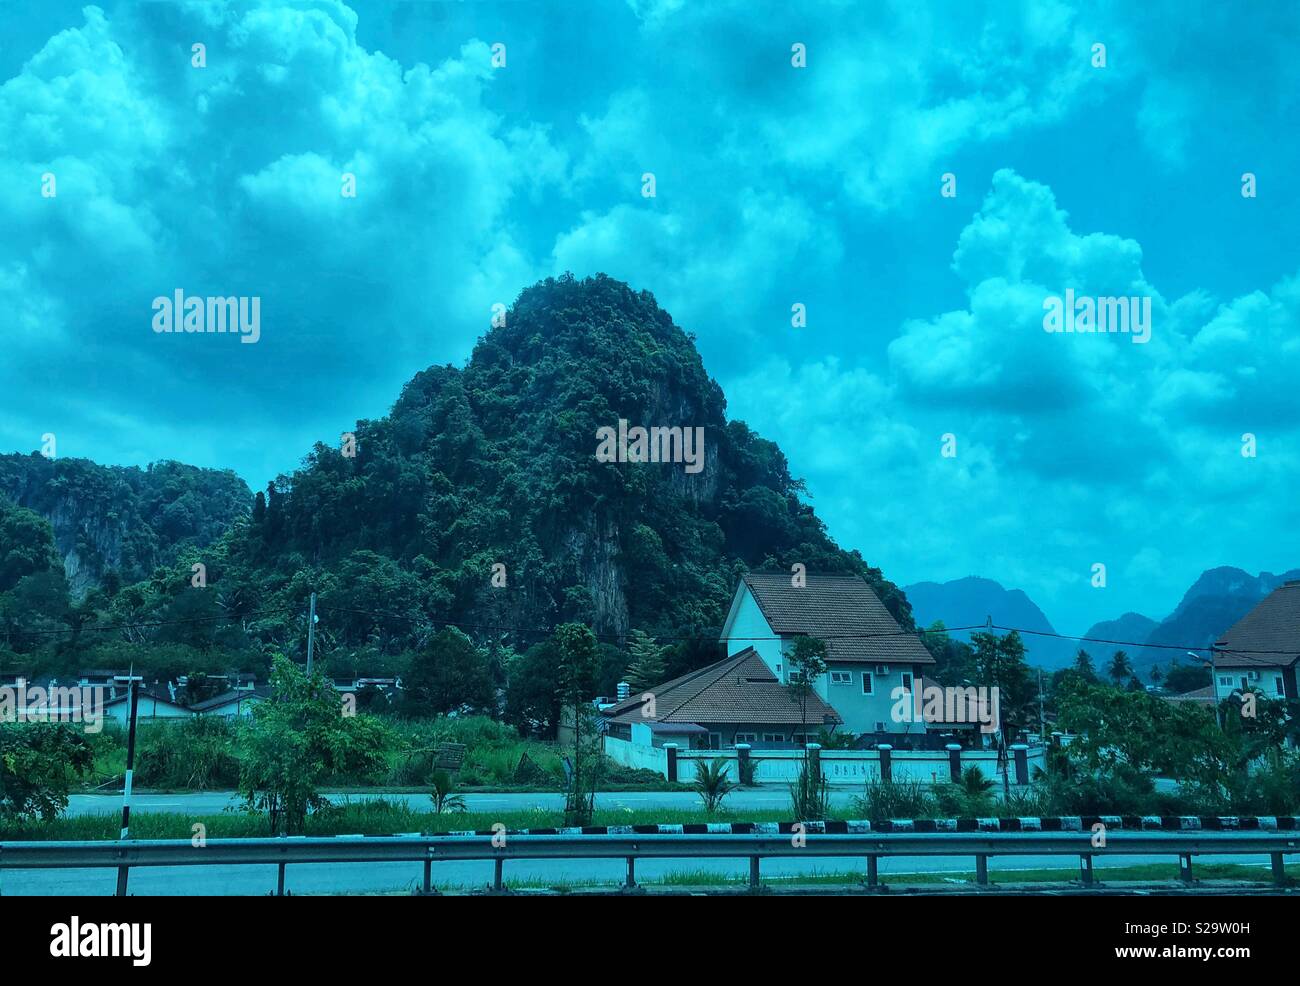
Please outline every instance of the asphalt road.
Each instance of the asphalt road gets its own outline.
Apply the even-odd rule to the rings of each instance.
[[[131,870],[129,891],[139,895],[266,895],[274,890],[277,876],[275,866],[148,867]],[[410,891],[420,884],[421,868],[418,863],[295,864],[286,868],[286,888],[293,894],[353,894]],[[34,896],[111,895],[115,888],[115,871],[108,869],[10,870],[0,872],[0,894]],[[624,879],[623,862],[616,860],[516,860],[506,863],[505,880],[548,886],[618,884]],[[745,859],[645,860],[637,861],[637,877],[646,883],[671,872],[705,871],[740,879],[746,877],[749,865]],[[881,880],[898,873],[945,873],[970,874],[975,867],[969,857],[914,857],[879,861]],[[845,873],[866,865],[854,858],[764,859],[761,872],[768,877],[826,872]],[[450,862],[433,864],[433,882],[442,887],[486,887],[492,881],[492,862]],[[1055,855],[989,859],[989,870],[1007,872],[1031,869],[1059,869],[1077,872],[1077,859]],[[1143,862],[1176,863],[1176,857],[1099,857],[1094,864],[1097,870]],[[1249,863],[1261,867],[1261,879],[1267,878],[1267,857],[1205,856],[1197,861]]]
[[[131,870],[130,891],[142,895],[264,895],[274,890],[277,874],[274,866],[241,866],[233,867],[150,867]],[[409,891],[419,884],[421,867],[415,863],[297,864],[286,868],[286,889],[295,894],[348,893],[352,894]],[[108,895],[114,892],[115,872],[110,869],[0,871],[0,893],[11,895]],[[621,883],[624,874],[621,860],[511,860],[505,867],[506,882],[525,881],[533,885],[584,885]],[[218,812],[235,801],[228,791],[193,794],[144,794],[132,799],[135,810],[201,815]],[[638,860],[638,877],[647,882],[677,871],[704,871],[742,879],[747,873],[748,861],[741,859],[655,860]],[[858,859],[813,857],[772,859],[763,861],[763,875],[770,877],[827,872],[844,873],[865,865]],[[598,795],[598,805],[603,808],[696,807],[699,797],[689,792],[629,792]],[[968,857],[914,857],[879,861],[881,879],[900,873],[971,873],[974,861]],[[476,811],[561,807],[562,794],[468,794],[468,807]],[[433,864],[434,884],[453,887],[487,886],[494,872],[490,862],[446,862]],[[1035,869],[1059,869],[1078,872],[1075,857],[1029,856],[989,859],[989,870],[1001,872]],[[780,789],[734,791],[727,801],[735,809],[783,808],[788,802],[788,793]],[[70,800],[68,814],[120,811],[120,796],[78,795]],[[1176,856],[1099,857],[1094,864],[1098,870],[1140,863],[1176,864]],[[1268,867],[1268,857],[1215,856],[1198,858],[1198,862],[1235,862]],[[384,795],[426,807],[427,794]],[[847,804],[855,792],[845,791],[832,794],[836,805]],[[346,795],[354,800],[376,795]]]

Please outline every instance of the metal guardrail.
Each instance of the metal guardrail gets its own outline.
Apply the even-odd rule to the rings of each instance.
[[[543,859],[625,859],[627,889],[634,888],[636,859],[749,858],[751,890],[760,889],[760,861],[765,858],[814,857],[856,857],[866,859],[865,884],[878,886],[878,860],[883,857],[974,856],[977,884],[988,884],[987,860],[992,856],[1050,855],[1079,857],[1081,883],[1092,886],[1094,856],[1166,855],[1179,857],[1181,879],[1192,882],[1192,857],[1200,855],[1269,855],[1275,884],[1286,885],[1285,855],[1300,854],[1300,832],[1115,832],[1107,835],[1105,847],[1094,847],[1088,832],[802,834],[796,837],[772,834],[541,834],[294,837],[251,839],[209,839],[202,847],[183,840],[0,842],[0,870],[12,869],[240,865],[278,865],[277,893],[283,895],[286,865],[356,862],[422,862],[424,893],[432,893],[432,863],[444,861],[494,861],[494,891],[504,891],[503,871],[506,860]]]

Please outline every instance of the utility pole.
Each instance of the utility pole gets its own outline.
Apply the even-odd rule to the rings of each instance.
[[[307,673],[310,677],[312,670],[314,639],[314,628],[316,621],[316,592],[312,591],[310,599],[307,657]]]
[[[1038,677],[1040,716],[1040,740],[1046,745],[1045,715],[1044,706],[1043,675],[1042,668],[1038,668]]]
[[[139,693],[137,684],[143,681],[142,676],[134,676],[133,667],[127,676],[115,676],[114,680],[127,683],[129,693],[129,717],[127,757],[124,785],[120,839],[124,841],[129,838],[130,801],[132,793]],[[127,893],[129,867],[118,866],[116,895],[124,897]]]

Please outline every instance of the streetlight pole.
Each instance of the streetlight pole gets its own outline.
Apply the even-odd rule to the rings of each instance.
[[[124,841],[129,838],[130,801],[132,793],[139,693],[138,684],[144,679],[131,673],[125,676],[115,676],[114,680],[126,683],[128,688],[129,721],[128,732],[127,761],[124,782],[122,817],[120,839]],[[127,888],[129,868],[125,866],[118,866],[116,896],[123,896],[127,895]]]

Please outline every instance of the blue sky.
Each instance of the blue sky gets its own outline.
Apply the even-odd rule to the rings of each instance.
[[[1131,609],[1161,618],[1202,569],[1222,564],[1272,572],[1296,566],[1300,422],[1292,392],[1300,374],[1300,136],[1300,20],[1291,6],[1037,2],[783,5],[759,14],[752,3],[559,3],[61,4],[9,4],[0,52],[0,449],[30,451],[53,431],[61,454],[137,464],[165,457],[238,470],[255,488],[361,418],[383,414],[407,378],[430,363],[464,361],[496,304],[549,273],[603,271],[647,290],[691,333],[736,415],[782,445],[834,535],[901,583],[978,574],[1024,590],[1070,633]],[[262,340],[154,335],[150,300],[181,287],[191,294],[260,295]],[[1044,333],[1042,299],[1065,292],[1150,297],[1153,338]],[[358,174],[357,199],[339,196],[341,172]],[[1241,196],[1242,173],[1257,175],[1258,197]],[[191,67],[192,43],[207,45],[207,67]],[[656,174],[657,197],[641,197],[642,173]],[[790,326],[794,302],[807,305],[808,326]],[[506,44],[506,67],[492,68],[490,45]],[[791,44],[806,45],[807,67],[791,66]],[[956,175],[956,197],[940,196],[942,174]],[[1093,564],[1107,565],[1107,587],[1091,586]],[[1242,457],[1242,434],[1257,435],[1257,456]],[[41,197],[44,173],[56,175],[57,197]],[[957,456],[939,454],[947,433],[957,436]]]

